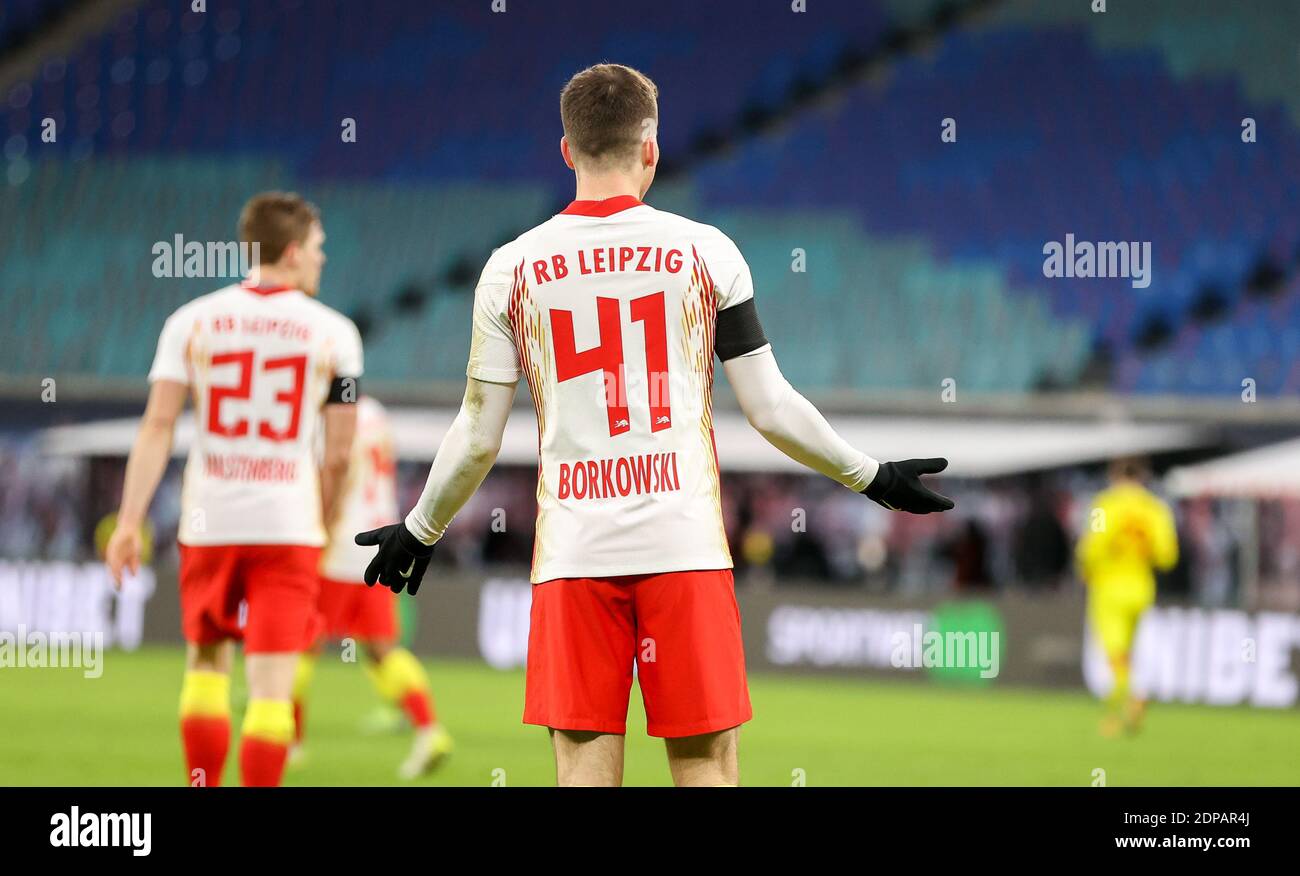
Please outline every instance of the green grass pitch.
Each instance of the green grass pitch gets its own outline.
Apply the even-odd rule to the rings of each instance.
[[[1300,712],[1153,704],[1144,733],[1134,738],[1102,739],[1097,732],[1099,705],[1085,694],[992,688],[957,689],[922,683],[816,679],[798,676],[766,675],[750,677],[755,716],[740,735],[742,785],[835,785],[1091,785],[1096,769],[1104,769],[1107,785],[1300,785],[1300,760],[1293,755],[1300,735]],[[0,741],[0,785],[180,785],[184,781],[176,714],[182,659],[179,648],[149,647],[133,653],[107,652],[102,678],[86,679],[80,669],[0,669],[0,710],[6,728]],[[470,661],[426,660],[440,717],[457,741],[454,754],[426,785],[551,785],[555,777],[545,730],[521,724],[523,673],[497,671]],[[310,705],[306,762],[285,775],[289,785],[396,785],[395,770],[406,751],[404,734],[369,735],[361,730],[362,718],[379,703],[360,667],[327,657],[318,666]],[[670,785],[661,741],[645,736],[643,712],[635,690],[630,710],[625,784]],[[236,728],[245,696],[238,666],[234,692]],[[237,782],[237,759],[233,745],[225,781]]]

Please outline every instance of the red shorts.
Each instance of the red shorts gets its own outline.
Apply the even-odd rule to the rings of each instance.
[[[648,734],[659,737],[683,737],[730,729],[753,717],[747,687],[739,608],[735,599],[731,569],[595,578],[554,579],[533,586],[527,665],[524,722],[559,729],[625,734],[634,663],[645,705]]]
[[[319,610],[323,620],[323,634],[332,639],[348,637],[369,641],[392,641],[398,637],[396,594],[389,588],[381,585],[367,586],[363,583],[343,582],[321,576],[320,584]]]
[[[224,545],[198,546],[180,545],[180,591],[183,634],[188,642],[205,645],[228,639],[244,640],[246,653],[273,653],[302,651],[309,647],[319,634],[320,620],[317,612],[319,547],[296,545]],[[241,602],[246,603],[246,617],[241,620]]]

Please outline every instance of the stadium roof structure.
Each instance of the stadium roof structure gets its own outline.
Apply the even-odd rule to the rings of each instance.
[[[951,461],[947,474],[958,477],[987,478],[1097,462],[1124,455],[1149,454],[1193,448],[1209,443],[1211,432],[1201,425],[1172,422],[1147,423],[1110,420],[1044,420],[1038,419],[839,415],[830,417],[837,431],[853,446],[865,449],[880,460],[945,456]],[[719,460],[723,471],[795,473],[805,470],[766,442],[737,411],[716,411],[714,417]],[[126,456],[138,428],[138,419],[105,420],[49,428],[40,433],[40,450],[53,455],[94,456]],[[457,412],[455,408],[389,407],[399,459],[429,462]],[[537,465],[537,434],[531,410],[518,408],[508,423],[498,461],[506,464]],[[173,455],[186,454],[194,431],[193,417],[186,415],[178,425]]]
[[[1174,468],[1166,475],[1166,484],[1172,493],[1182,496],[1269,497],[1300,496],[1300,439],[1293,439],[1221,457],[1197,464]]]

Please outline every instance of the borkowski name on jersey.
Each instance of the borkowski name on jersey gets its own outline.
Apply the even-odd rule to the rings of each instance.
[[[498,250],[488,262],[476,291],[469,377],[505,383],[526,377],[535,404],[539,433],[538,515],[532,581],[727,568],[732,565],[721,514],[720,485],[712,423],[713,335],[717,312],[753,297],[749,270],[736,247],[721,231],[625,198],[578,203]]]
[[[562,500],[571,496],[576,499],[597,498],[679,490],[681,485],[677,472],[677,453],[663,453],[643,454],[634,458],[622,457],[614,459],[578,461],[574,463],[561,462],[559,468],[558,498]]]
[[[325,542],[320,505],[319,479],[314,449],[321,411],[334,377],[361,377],[362,359],[360,336],[350,320],[298,290],[233,285],[201,297],[179,308],[165,323],[149,380],[171,380],[189,385],[195,408],[195,436],[183,478],[179,542],[189,545],[240,544],[286,544],[318,546]]]

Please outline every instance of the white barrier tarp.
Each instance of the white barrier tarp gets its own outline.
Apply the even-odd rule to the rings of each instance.
[[[1123,455],[1146,454],[1195,446],[1205,437],[1198,427],[1177,423],[1140,423],[1104,421],[933,418],[884,416],[833,415],[828,418],[849,443],[882,460],[943,456],[950,460],[949,474],[960,477],[991,477],[1100,461]],[[793,472],[804,470],[767,443],[736,410],[715,412],[715,434],[721,468],[728,471]],[[50,428],[41,435],[42,450],[53,455],[125,456],[139,427],[136,419],[117,419]],[[429,462],[456,413],[454,408],[390,408],[399,459]],[[499,460],[503,464],[537,465],[537,434],[532,409],[520,406],[511,414]],[[186,415],[178,426],[174,448],[176,456],[186,453],[193,435],[193,419]],[[1300,466],[1292,465],[1292,473],[1300,473]]]
[[[1186,496],[1201,495],[1251,497],[1293,496],[1300,495],[1300,438],[1270,445],[1171,470],[1167,476],[1167,486],[1175,495]]]

